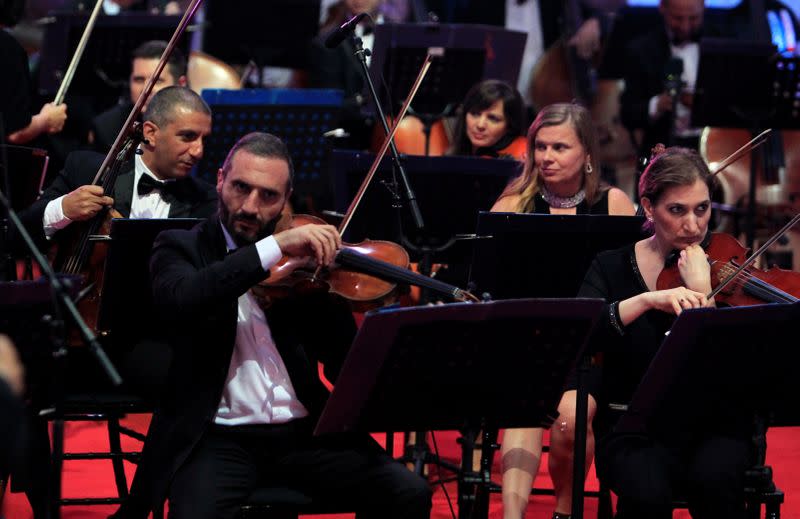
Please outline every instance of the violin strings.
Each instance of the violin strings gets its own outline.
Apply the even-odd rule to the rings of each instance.
[[[740,271],[730,283],[734,287],[740,288],[747,293],[766,302],[790,303],[799,301],[798,299],[759,278],[754,276],[749,267]],[[735,267],[728,263],[719,271],[727,277]]]

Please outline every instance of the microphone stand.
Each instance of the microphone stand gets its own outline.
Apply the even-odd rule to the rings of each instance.
[[[10,227],[7,210],[3,210],[0,214],[0,244],[4,244],[0,249],[0,280],[7,280],[11,281],[16,279],[16,271],[9,244],[10,234]],[[0,113],[0,147],[0,168],[2,168],[2,192],[10,194],[10,175],[8,170],[7,145],[5,138],[4,118],[2,113]]]
[[[401,161],[401,158],[393,140],[389,145],[393,160],[393,173],[396,173],[394,181],[395,187],[397,183],[396,176],[399,176],[415,227],[419,230],[424,229],[425,225],[417,200]],[[370,76],[366,58],[371,52],[363,47],[363,40],[351,32],[350,38],[355,50],[354,54],[358,61],[375,106],[377,115],[384,129],[386,135],[390,135],[390,129],[384,112],[380,104],[374,84]],[[441,466],[456,473],[460,472],[457,466],[447,463],[431,454],[425,439],[426,431],[417,431],[411,456],[414,466],[414,472],[423,477],[424,472],[424,462],[432,461]],[[393,206],[398,209],[397,216],[398,235],[403,246],[416,250],[403,235],[399,209],[401,208],[397,187],[390,190],[394,199]],[[430,265],[430,256],[426,255],[423,259],[423,265]],[[387,436],[387,445],[392,445],[393,437],[390,432]]]
[[[369,49],[363,49],[363,43],[361,38],[352,33],[350,36],[352,43],[355,49],[354,54],[357,58],[375,106],[378,117],[384,129],[386,135],[389,135],[390,129],[384,112],[380,104],[374,84],[370,76],[366,58],[370,53]],[[400,178],[406,199],[408,203],[415,226],[418,230],[422,230],[425,226],[424,221],[417,202],[415,193],[412,189],[410,182],[402,164],[401,159],[393,140],[389,146],[393,158],[394,170]],[[393,196],[398,197],[395,191]]]
[[[43,320],[50,330],[54,371],[51,387],[54,408],[40,411],[40,417],[53,412],[55,418],[53,422],[51,460],[47,491],[47,517],[58,517],[59,503],[61,492],[61,476],[64,435],[64,424],[58,413],[62,407],[64,394],[64,376],[67,353],[63,314],[65,309],[69,317],[76,326],[83,340],[115,387],[121,385],[122,379],[93,333],[80,315],[66,288],[65,283],[60,280],[46,259],[38,249],[5,195],[8,188],[8,164],[4,147],[1,159],[4,172],[4,189],[0,191],[0,202],[3,212],[14,226],[49,283],[52,294],[55,317],[47,316]],[[4,129],[0,121],[0,142],[4,142]],[[4,227],[5,237],[10,236],[10,227]]]

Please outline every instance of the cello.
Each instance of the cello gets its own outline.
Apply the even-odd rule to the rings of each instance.
[[[71,225],[64,240],[56,253],[53,263],[55,269],[63,273],[80,276],[84,283],[77,302],[78,309],[91,329],[96,329],[105,261],[106,247],[96,245],[106,240],[111,218],[122,216],[112,208],[100,212],[88,221]],[[145,86],[93,180],[92,185],[102,186],[104,193],[112,193],[122,165],[130,160],[143,139],[140,125],[135,122],[178,41],[202,0],[193,0],[177,27],[152,75]]]

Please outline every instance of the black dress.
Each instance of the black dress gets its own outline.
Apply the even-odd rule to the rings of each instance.
[[[678,497],[688,499],[692,516],[696,519],[716,517],[744,518],[744,472],[753,462],[753,450],[746,416],[739,423],[727,422],[723,428],[710,416],[707,424],[684,424],[676,417],[670,430],[644,430],[636,434],[615,432],[613,428],[617,418],[609,408],[609,403],[628,404],[636,388],[674,320],[674,315],[652,309],[625,326],[620,325],[616,312],[618,302],[648,291],[636,261],[634,244],[601,253],[593,261],[577,297],[602,298],[607,302],[599,327],[592,339],[592,348],[603,353],[602,388],[598,395],[598,409],[594,427],[598,438],[597,469],[599,477],[619,496],[617,517],[671,517],[671,502]]]

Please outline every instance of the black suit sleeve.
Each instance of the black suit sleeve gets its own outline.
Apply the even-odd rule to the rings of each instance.
[[[658,94],[652,92],[648,85],[647,76],[647,71],[650,65],[644,61],[644,57],[631,46],[626,49],[624,64],[624,71],[625,89],[621,97],[621,118],[626,127],[631,129],[640,128],[645,128],[650,124],[649,111],[649,101],[652,96]]]
[[[257,283],[265,278],[266,274],[261,265],[255,245],[246,246],[221,259],[202,266],[198,256],[199,252],[193,239],[197,234],[193,231],[168,231],[160,233],[154,245],[150,263],[150,268],[155,306],[164,315],[188,320],[195,319],[233,301]]]
[[[611,281],[608,274],[603,267],[599,258],[594,258],[576,297],[583,298],[597,298],[606,301],[597,326],[592,334],[591,347],[593,351],[599,351],[617,343],[613,337],[619,337],[622,326],[617,320],[617,301],[610,301],[612,292]]]

